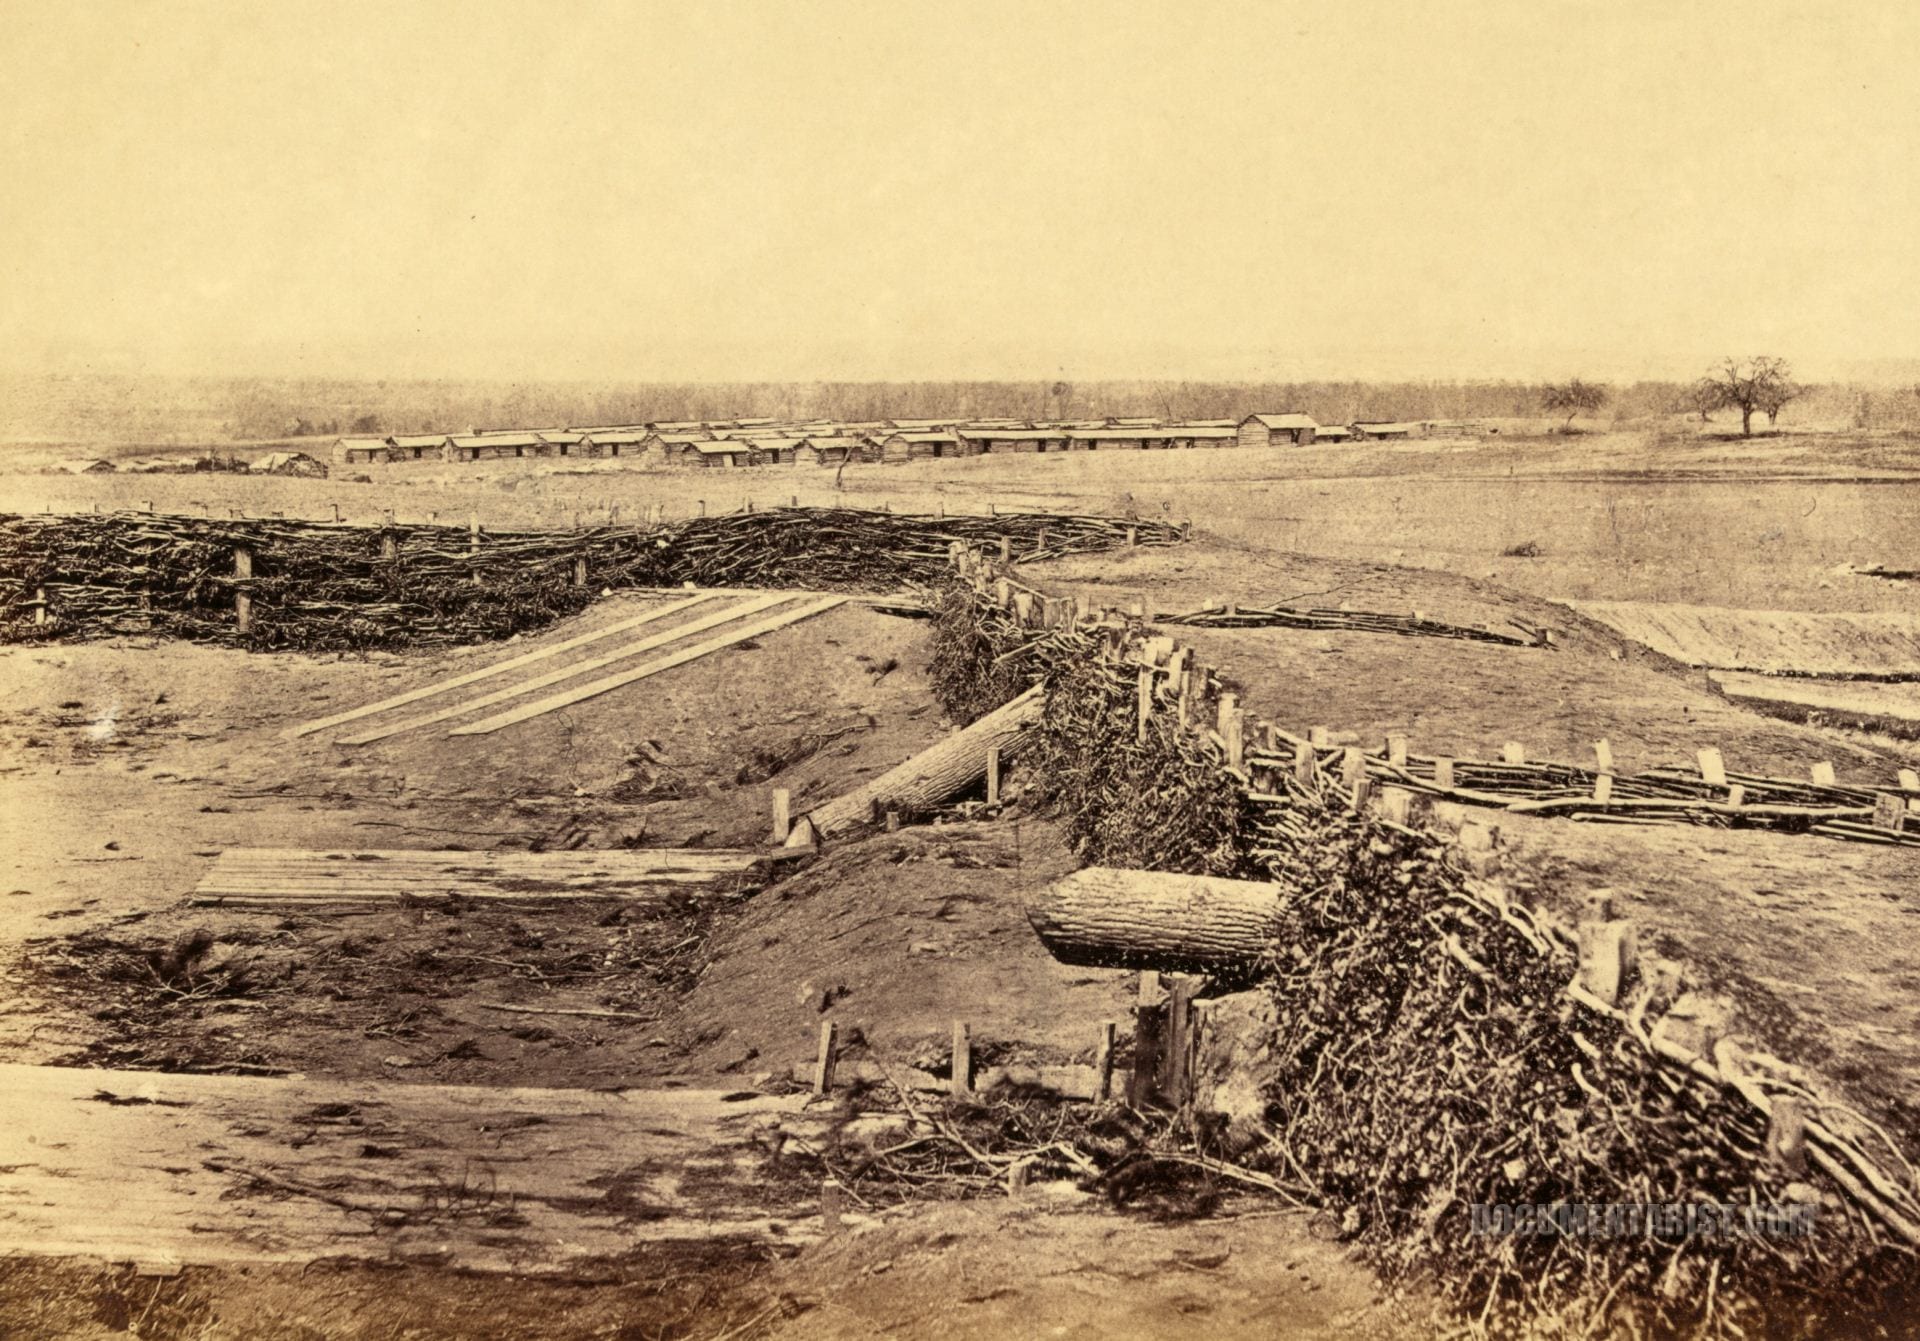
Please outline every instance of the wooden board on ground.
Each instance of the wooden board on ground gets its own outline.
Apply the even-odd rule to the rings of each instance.
[[[733,893],[756,863],[793,856],[793,849],[669,849],[545,852],[373,850],[231,849],[223,852],[193,893],[195,904],[235,906],[376,906],[413,899],[456,899],[535,904],[566,900],[599,899],[646,903],[674,898],[724,896]]]
[[[0,1253],[90,1257],[161,1265],[349,1259],[430,1262],[455,1268],[530,1273],[565,1271],[666,1240],[802,1243],[817,1234],[818,1169],[786,1169],[779,1154],[785,1135],[816,1137],[826,1118],[804,1115],[805,1098],[684,1090],[601,1092],[287,1080],[0,1065],[9,1121],[0,1125]]]

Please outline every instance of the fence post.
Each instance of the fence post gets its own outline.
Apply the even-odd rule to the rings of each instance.
[[[1000,802],[1001,763],[999,746],[988,747],[986,758],[986,803],[990,806],[997,806]]]
[[[34,593],[34,604],[35,608],[33,622],[37,625],[45,625],[49,619],[47,606],[46,591],[44,586],[36,586]]]
[[[243,545],[234,549],[234,576],[237,582],[235,593],[236,627],[241,634],[249,633],[251,626],[252,598],[249,587],[253,574],[253,556],[250,548]]]
[[[791,831],[790,808],[790,790],[778,787],[772,791],[772,810],[773,844],[782,845],[787,841]]]
[[[952,1028],[952,1049],[950,1069],[951,1094],[956,1098],[969,1098],[973,1091],[973,1060],[969,1024],[960,1020],[954,1020]]]

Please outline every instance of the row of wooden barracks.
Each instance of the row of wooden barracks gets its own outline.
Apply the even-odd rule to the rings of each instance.
[[[340,465],[432,461],[462,463],[525,458],[631,459],[636,462],[695,467],[746,467],[770,465],[836,466],[850,462],[899,463],[920,459],[1006,453],[1304,445],[1320,441],[1406,438],[1465,428],[1465,424],[1404,422],[1322,426],[1305,414],[1252,414],[1241,420],[1166,422],[1145,417],[1043,424],[1004,420],[912,419],[854,423],[808,422],[744,419],[721,422],[676,422],[534,430],[485,430],[462,434],[398,434],[387,437],[343,437],[334,445],[333,460]]]

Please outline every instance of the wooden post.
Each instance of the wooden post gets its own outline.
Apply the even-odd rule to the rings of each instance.
[[[1874,827],[1897,832],[1903,830],[1906,811],[1905,801],[1902,797],[1888,793],[1876,794],[1872,822]]]
[[[990,806],[1000,805],[1001,762],[999,745],[988,746],[986,757],[986,803]]]
[[[823,1096],[831,1090],[837,1056],[837,1026],[831,1020],[823,1021],[820,1027],[813,1079],[813,1093],[817,1096]]]
[[[1501,753],[1503,762],[1510,765],[1520,765],[1526,763],[1526,756],[1524,746],[1517,742],[1508,742],[1503,745]]]
[[[381,559],[389,563],[397,557],[397,542],[394,536],[389,532],[383,531],[381,535]]]
[[[1191,1044],[1191,1015],[1197,980],[1187,975],[1178,975],[1170,981],[1163,1086],[1163,1092],[1169,1102],[1177,1107],[1184,1107],[1190,1099],[1190,1076],[1189,1055]]]
[[[1746,789],[1741,785],[1735,784],[1729,786],[1726,803],[1730,808],[1739,808],[1745,803]]]
[[[253,577],[253,556],[249,547],[237,546],[234,551],[234,576],[238,583],[235,594],[236,626],[239,633],[244,634],[249,633],[251,626],[252,596],[248,585]]]
[[[1094,1097],[1097,1102],[1105,1102],[1111,1097],[1113,1065],[1113,1057],[1117,1034],[1117,1025],[1113,1020],[1102,1024],[1096,1045],[1093,1064],[1095,1073]]]
[[[1225,740],[1230,719],[1238,705],[1238,696],[1230,692],[1221,694],[1218,703],[1215,729]]]
[[[1031,593],[1021,591],[1014,594],[1014,607],[1018,624],[1023,628],[1030,627],[1033,621],[1034,598]]]
[[[1000,559],[1004,564],[1011,561],[1011,542],[1010,537],[1002,536],[999,541],[999,553]]]
[[[1393,732],[1386,736],[1386,751],[1388,764],[1398,767],[1404,767],[1407,762],[1409,747],[1408,736],[1404,733]]]
[[[1613,784],[1613,775],[1606,773],[1600,773],[1595,776],[1592,797],[1595,802],[1603,804],[1610,802]]]
[[[1836,783],[1836,776],[1832,763],[1823,761],[1813,765],[1811,769],[1811,780],[1816,786],[1833,787]]]
[[[1126,529],[1126,543],[1129,548],[1137,547],[1138,540],[1137,539],[1138,534],[1137,527],[1129,525]]]
[[[1309,726],[1307,739],[1311,745],[1317,748],[1325,748],[1329,743],[1329,731],[1325,726]]]
[[[1920,772],[1902,768],[1898,773],[1898,782],[1901,789],[1906,792],[1920,792]]]
[[[1317,762],[1314,748],[1309,742],[1295,743],[1293,761],[1293,775],[1296,780],[1304,783],[1313,781],[1317,771]]]
[[[1697,751],[1697,762],[1704,782],[1712,786],[1725,786],[1727,781],[1723,757],[1719,748],[1707,747]]]
[[[885,812],[883,830],[888,833],[897,832],[901,824],[900,811],[890,809]]]
[[[1132,1071],[1129,1078],[1127,1101],[1130,1106],[1139,1109],[1146,1107],[1153,1097],[1160,1068],[1163,1048],[1165,1017],[1159,1009],[1161,978],[1157,972],[1143,971],[1140,975],[1135,1012],[1135,1030]]]
[[[1450,758],[1435,758],[1434,763],[1434,782],[1435,786],[1444,790],[1451,790],[1455,787],[1454,766],[1454,760]]]
[[[575,557],[573,568],[573,584],[577,587],[586,587],[588,577],[588,564],[585,555]]]
[[[1380,813],[1383,818],[1395,823],[1405,825],[1410,822],[1413,794],[1405,789],[1396,787],[1383,787],[1380,792]]]
[[[953,1097],[962,1099],[969,1098],[973,1092],[973,1060],[969,1024],[960,1020],[954,1020],[952,1028],[952,1047],[950,1069],[950,1084]]]
[[[37,586],[34,593],[34,603],[35,607],[33,621],[37,625],[45,625],[49,619],[46,594],[44,586]]]
[[[1140,744],[1145,744],[1148,738],[1154,679],[1154,671],[1143,666],[1137,674],[1136,741]]]
[[[1225,741],[1228,767],[1235,770],[1243,769],[1245,749],[1245,712],[1236,706],[1227,716],[1226,729],[1222,736]]]
[[[786,842],[791,832],[790,804],[792,798],[788,788],[775,788],[772,793],[772,840],[775,845],[780,845]]]

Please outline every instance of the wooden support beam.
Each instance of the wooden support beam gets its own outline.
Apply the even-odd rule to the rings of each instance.
[[[638,668],[607,677],[499,715],[453,730],[450,735],[464,736],[490,733],[594,697],[811,617],[824,613],[845,603],[845,597],[826,598],[784,611],[722,636],[673,653]]]
[[[1111,1096],[1115,1045],[1117,1038],[1117,1022],[1107,1021],[1101,1025],[1094,1054],[1095,1086],[1095,1099],[1099,1102],[1106,1102]]]
[[[1130,1107],[1143,1110],[1153,1099],[1163,1054],[1165,1014],[1161,1006],[1161,975],[1155,971],[1147,971],[1140,974],[1135,1010],[1135,1027],[1132,1069],[1129,1078],[1126,1100]]]
[[[1001,778],[1001,748],[996,744],[988,747],[986,754],[986,771],[985,775],[986,803],[990,806],[997,806],[1000,802]]]
[[[1177,1108],[1184,1108],[1191,1099],[1191,1069],[1190,1064],[1192,1011],[1197,982],[1191,976],[1181,975],[1173,978],[1169,985],[1168,1013],[1162,1090],[1166,1100]]]

